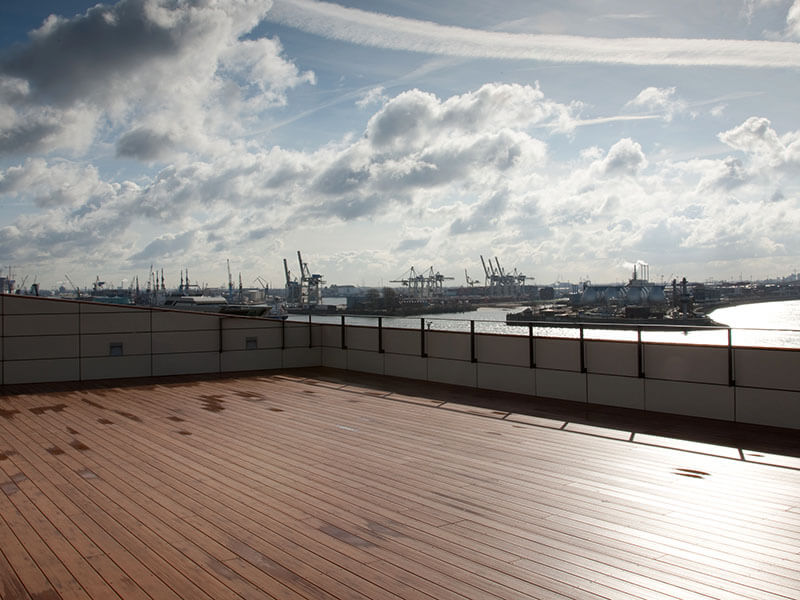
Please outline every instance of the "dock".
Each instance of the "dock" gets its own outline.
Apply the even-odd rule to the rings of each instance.
[[[3,600],[300,598],[377,599],[551,598],[622,599],[784,599],[800,597],[800,439],[794,430],[622,409],[317,367],[222,375],[155,377],[128,380],[7,385],[0,392],[0,596]]]

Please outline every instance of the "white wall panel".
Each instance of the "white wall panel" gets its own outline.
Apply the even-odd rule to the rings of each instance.
[[[57,335],[79,334],[79,318],[77,313],[71,314],[50,314],[36,315],[5,315],[3,332],[6,338],[16,336]]]
[[[535,338],[535,360],[537,368],[557,370],[580,371],[580,340],[572,339],[544,338]]]
[[[198,352],[194,353],[157,354],[153,356],[153,376],[186,374],[213,373],[219,372],[220,360],[220,355],[216,352]]]
[[[279,349],[258,349],[254,350],[226,351],[221,354],[221,368],[224,372],[247,371],[252,371],[266,369],[278,369],[282,368],[282,351]]]
[[[81,336],[81,357],[108,357],[111,353],[111,344],[122,344],[122,355],[126,356],[150,354],[150,333],[107,333],[105,334],[85,335]]]
[[[663,379],[676,381],[723,384],[728,384],[728,352],[727,347],[694,346],[671,344],[644,344],[644,370],[647,378]]]
[[[220,320],[225,318],[213,313],[207,314],[196,313],[179,310],[166,310],[154,309],[152,312],[152,328],[154,332],[171,332],[183,330],[188,331],[193,331],[206,329],[217,330],[220,328]]]
[[[196,352],[208,352],[219,351],[220,336],[219,331],[207,331],[203,330],[197,331],[187,331],[182,331],[153,333],[153,354],[160,354]]]
[[[85,380],[146,377],[150,376],[150,355],[144,356],[130,356],[85,358],[81,360],[81,376]]]
[[[346,344],[348,349],[357,350],[361,350],[371,352],[378,352],[378,331],[377,327],[368,327],[348,326],[346,333]]]
[[[384,371],[387,376],[401,377],[419,380],[428,380],[427,359],[417,356],[402,354],[391,354],[387,352],[384,356]]]
[[[309,342],[309,327],[307,323],[294,323],[287,321],[285,324],[285,344],[287,348],[308,348]],[[280,343],[280,332],[276,331],[278,343]]]
[[[238,351],[248,349],[248,339],[255,338],[256,349],[260,350],[269,349],[281,349],[281,334],[280,329],[276,330],[261,328],[256,328],[251,330],[242,329],[226,330],[223,331],[223,351]]]
[[[432,358],[428,358],[428,380],[433,381],[471,387],[475,387],[476,383],[476,364],[474,363],[455,360]]]
[[[66,358],[64,359],[52,359],[17,361],[5,361],[3,365],[4,371],[3,384],[30,383],[68,381],[80,381],[80,366],[78,358]]]
[[[535,390],[535,370],[527,367],[511,366],[478,362],[477,367],[477,388],[511,392],[529,395],[533,395]]]
[[[60,299],[53,299],[18,295],[2,294],[2,301],[3,311],[5,315],[56,314],[77,314],[80,308],[86,305],[82,303]]]
[[[347,368],[350,370],[379,374],[383,374],[384,368],[384,355],[377,352],[373,352],[357,350],[353,350],[348,347],[347,354]]]
[[[125,313],[121,312],[84,314],[82,311],[80,319],[80,330],[82,334],[120,332],[141,333],[150,331],[150,319],[148,313],[136,310]]]
[[[782,350],[772,349],[750,349],[738,348],[734,350],[735,362],[735,376],[736,384],[741,386],[760,387],[787,390],[800,391],[800,351],[793,349]]]
[[[290,368],[313,367],[323,365],[323,352],[328,351],[318,347],[309,349],[310,348],[288,348],[284,350],[283,359],[283,368]],[[340,349],[338,352],[343,353]]]
[[[585,357],[586,367],[589,373],[593,373],[638,377],[638,347],[636,343],[617,341],[606,341],[586,340],[585,345]]]
[[[583,402],[587,402],[586,374],[566,371],[542,369],[536,368],[535,391],[535,395],[543,397]]]
[[[341,325],[320,325],[322,333],[322,346],[330,348],[341,348]]]
[[[646,380],[645,385],[645,410],[733,421],[734,417],[734,392],[732,387],[716,385],[653,380]]]
[[[587,376],[588,402],[597,404],[644,410],[644,379],[590,373]]]
[[[383,328],[383,343],[384,349],[387,353],[420,356],[421,347],[420,330],[389,329]]]
[[[470,335],[465,333],[433,331],[426,331],[426,352],[432,358],[439,358],[469,361],[471,357]]]
[[[476,334],[476,357],[478,362],[523,367],[530,367],[530,351],[529,344],[530,340],[526,337],[521,337],[500,335]]]
[[[79,357],[79,335],[53,335],[51,336],[12,337],[5,339],[5,360],[24,360],[29,359],[33,360],[41,358],[53,359]]]
[[[736,420],[740,422],[780,427],[786,427],[800,429],[800,392],[787,391],[760,390],[744,388],[736,389]]]
[[[347,369],[347,351],[337,348],[324,347],[322,350],[322,366],[340,369]]]

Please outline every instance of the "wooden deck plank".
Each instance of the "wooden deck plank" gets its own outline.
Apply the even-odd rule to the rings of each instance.
[[[548,403],[542,412],[528,412],[516,397],[499,404],[500,394],[338,372],[305,370],[201,380],[180,378],[106,386],[45,386],[0,395],[0,534],[19,555],[0,547],[0,583],[30,596],[51,593],[96,598],[115,593],[121,598],[379,598],[587,598],[759,600],[800,596],[800,555],[798,551],[800,470],[793,468],[800,448],[780,435],[786,449],[747,430],[748,453],[722,443],[729,438],[718,426],[704,439],[701,423],[675,422],[670,427],[697,427],[684,441],[674,441],[650,422],[641,429],[632,415],[592,412],[592,420],[575,420],[575,408]],[[761,453],[773,465],[753,463]]]
[[[224,505],[218,505],[205,514],[208,514],[210,519],[218,518],[225,513],[228,507]],[[250,525],[253,521],[263,521],[268,516],[262,513],[249,516],[253,520],[246,522]],[[374,586],[370,586],[367,597],[380,597],[380,590]],[[207,495],[207,493],[197,489],[191,489],[186,492],[190,496],[196,495],[201,496]],[[335,588],[330,579],[323,573],[318,573],[317,576],[323,578],[327,584],[326,588]],[[273,543],[281,545],[281,542],[286,542],[286,538],[274,537]],[[283,549],[279,549],[275,546],[271,546],[271,550],[273,555],[280,553]],[[182,460],[170,461],[180,465],[184,462],[183,457],[179,457]],[[238,548],[243,548],[239,540],[235,540],[231,543],[238,544]],[[295,572],[303,571],[300,566],[294,565]],[[248,548],[247,553],[254,557],[254,550]],[[348,590],[347,595],[353,598],[354,590]],[[148,462],[148,457],[143,455],[143,462]],[[203,510],[196,507],[194,509],[199,514]],[[249,536],[248,530],[242,529],[245,533],[244,535]],[[226,530],[230,530],[230,521],[226,526]],[[97,442],[99,438],[95,437],[93,443]],[[173,473],[169,476],[173,477],[177,475]],[[147,487],[153,482],[149,481]],[[220,493],[224,493],[221,489]],[[118,457],[121,459],[124,457]]]

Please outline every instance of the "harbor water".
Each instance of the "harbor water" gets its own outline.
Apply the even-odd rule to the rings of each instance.
[[[684,343],[726,346],[730,340],[733,346],[800,348],[800,299],[791,301],[765,302],[720,308],[710,313],[710,318],[726,327],[714,328],[690,329],[677,327],[670,331],[654,330],[642,326],[641,337],[643,342]],[[474,311],[468,312],[421,315],[413,317],[382,317],[382,327],[419,329],[422,325],[427,330],[436,330],[469,332],[473,326],[476,333],[528,336],[528,326],[506,325],[506,315],[524,309],[526,305],[513,307],[481,307]],[[634,326],[625,329],[616,327],[607,329],[585,328],[582,333],[585,339],[637,340],[640,332]],[[534,326],[533,335],[540,337],[580,337],[581,329],[577,327]],[[378,317],[345,316],[345,322],[350,325],[378,326]],[[338,315],[316,315],[311,317],[312,322],[337,324],[341,323],[342,317]],[[308,321],[309,316],[291,315],[290,320]]]

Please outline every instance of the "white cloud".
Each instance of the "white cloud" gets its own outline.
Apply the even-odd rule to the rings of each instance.
[[[385,95],[385,90],[381,85],[370,89],[365,93],[361,97],[355,104],[360,108],[365,108],[373,104],[383,104],[388,99]]]
[[[787,27],[785,33],[789,38],[800,39],[800,0],[795,0],[788,11],[787,18]]]
[[[244,39],[261,20],[271,5],[269,1],[232,0],[228,2],[193,3],[188,0],[124,0],[112,6],[98,5],[71,19],[52,17],[32,33],[29,41],[0,57],[0,94],[9,106],[0,117],[0,151],[12,144],[25,151],[46,153],[61,148],[84,151],[100,129],[112,139],[121,133],[125,135],[118,148],[121,155],[148,160],[165,157],[170,150],[214,153],[231,133],[248,131],[247,120],[269,108],[284,104],[287,89],[315,81],[312,72],[300,73],[294,65],[282,57],[282,48],[277,39]],[[163,137],[160,152],[148,131],[157,132]],[[26,124],[13,126],[9,121]]]
[[[434,263],[445,274],[476,273],[463,257],[496,254],[507,264],[521,266],[532,276],[554,264],[583,273],[636,256],[655,264],[668,260],[705,272],[707,260],[732,261],[767,253],[800,254],[792,232],[800,223],[796,169],[786,168],[800,163],[800,131],[779,134],[768,120],[756,116],[718,135],[735,156],[676,162],[648,150],[647,142],[622,135],[587,147],[554,133],[562,117],[575,120],[573,105],[554,102],[536,86],[490,84],[469,92],[441,98],[416,89],[386,99],[365,124],[363,133],[308,153],[229,142],[207,157],[185,156],[134,183],[104,179],[94,166],[51,158],[33,158],[0,172],[0,199],[32,202],[40,213],[18,217],[0,230],[0,253],[17,264],[45,264],[64,256],[80,257],[85,265],[132,267],[160,262],[207,266],[227,255],[260,269],[264,262],[277,262],[278,253],[313,242],[319,250],[313,264],[332,281],[359,272],[370,283],[412,264]],[[117,148],[144,159],[172,140],[170,129],[159,139],[153,130],[132,128]],[[549,146],[564,143],[559,156]],[[748,213],[760,213],[749,222],[743,220]]]
[[[800,48],[798,44],[765,41],[657,38],[599,38],[557,35],[516,34],[475,30],[386,15],[309,0],[276,0],[267,17],[273,21],[324,37],[372,47],[472,58],[495,58],[576,63],[608,63],[642,65],[702,65],[758,67],[795,67],[800,65]]]
[[[672,120],[675,115],[685,112],[687,108],[686,102],[676,96],[676,87],[665,88],[649,87],[644,89],[633,99],[626,103],[625,108],[630,109],[642,109],[662,113],[664,120],[668,122]]]
[[[629,138],[623,138],[614,144],[609,150],[605,158],[600,161],[598,165],[602,173],[609,176],[620,175],[634,175],[646,167],[648,163],[640,144]]]
[[[770,120],[763,117],[750,117],[742,124],[732,129],[719,134],[719,139],[729,146],[752,156],[759,165],[767,165],[774,168],[785,166],[795,167],[800,165],[800,131],[787,133],[781,137],[772,126]]]

